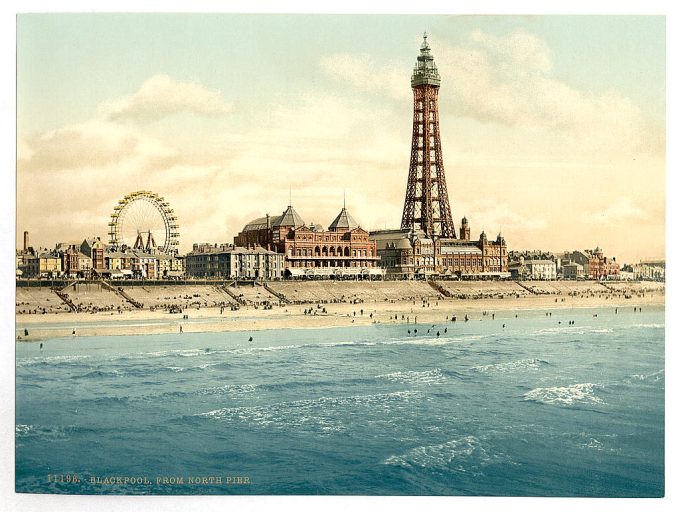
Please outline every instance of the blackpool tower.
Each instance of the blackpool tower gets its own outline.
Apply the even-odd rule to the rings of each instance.
[[[401,229],[422,230],[428,238],[456,238],[447,191],[441,146],[438,105],[438,93],[441,80],[427,41],[427,34],[425,34],[411,79],[414,96],[412,144],[407,187],[401,224]]]

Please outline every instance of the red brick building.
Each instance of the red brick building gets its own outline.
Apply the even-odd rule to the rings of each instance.
[[[344,206],[327,230],[321,230],[316,226],[308,226],[291,205],[281,215],[273,217],[268,215],[249,222],[234,239],[234,245],[242,247],[259,246],[285,255],[285,268],[309,269],[314,268],[378,268],[379,259],[375,241],[369,240],[369,234],[354,220]]]
[[[604,256],[602,249],[598,247],[589,254],[587,269],[588,269],[588,276],[593,279],[597,279],[618,278],[620,271],[620,265],[612,258],[608,258]]]

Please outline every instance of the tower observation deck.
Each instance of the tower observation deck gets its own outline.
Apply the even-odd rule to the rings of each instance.
[[[441,80],[425,34],[411,79],[411,84],[414,95],[412,141],[410,162],[407,186],[401,225],[401,229],[421,230],[430,238],[456,238],[447,191],[441,146],[438,106],[438,93]]]

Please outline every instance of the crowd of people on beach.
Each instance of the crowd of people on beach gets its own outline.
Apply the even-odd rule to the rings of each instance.
[[[31,296],[22,295],[22,300],[16,300],[16,315],[41,315],[73,312],[84,313],[101,313],[120,314],[138,309],[143,309],[154,312],[177,313],[186,309],[219,308],[221,315],[227,310],[236,311],[242,307],[267,310],[288,305],[315,305],[317,309],[309,308],[304,310],[305,315],[320,314],[319,305],[340,304],[367,304],[367,298],[354,294],[343,294],[338,297],[318,298],[311,300],[301,300],[296,296],[286,297],[283,293],[276,297],[270,294],[249,292],[251,298],[246,298],[243,293],[233,296],[239,300],[225,300],[224,295],[218,294],[216,299],[210,300],[210,294],[192,293],[159,296],[149,295],[149,305],[137,300],[131,302],[108,292],[93,295],[94,301],[80,301],[78,293],[69,299],[69,295],[62,291],[65,300],[43,288],[42,294],[37,294],[34,300]],[[665,288],[657,286],[653,287],[625,285],[615,286],[594,283],[589,286],[571,290],[555,288],[555,302],[565,302],[567,298],[611,300],[625,300],[637,298],[644,298],[649,294],[665,294]],[[479,285],[483,291],[475,293],[452,293],[450,298],[438,293],[426,296],[406,295],[396,298],[385,296],[379,299],[375,296],[371,302],[393,304],[407,302],[425,308],[438,307],[439,301],[451,298],[470,300],[519,298],[529,296],[529,292],[522,294],[499,290],[493,291],[493,284]],[[305,284],[301,283],[298,287],[304,291]],[[548,295],[545,293],[536,291],[536,295]],[[132,294],[140,297],[140,292]],[[64,301],[71,301],[71,306]],[[116,302],[110,301],[115,297]]]

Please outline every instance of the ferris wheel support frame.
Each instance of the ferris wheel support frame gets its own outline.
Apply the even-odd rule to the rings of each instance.
[[[174,255],[178,253],[179,237],[179,227],[175,213],[165,198],[151,191],[142,190],[130,193],[124,196],[114,208],[109,225],[109,242],[112,247],[117,250],[123,245],[121,222],[123,221],[126,213],[135,201],[145,201],[151,204],[158,212],[163,220],[165,231],[165,242],[162,247],[157,247],[160,251],[166,254]]]

